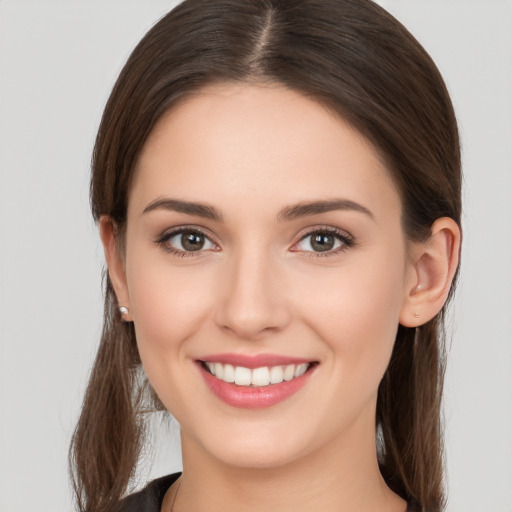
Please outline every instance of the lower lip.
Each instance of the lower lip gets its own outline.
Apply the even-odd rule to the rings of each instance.
[[[258,387],[254,386],[239,386],[233,383],[228,383],[215,377],[206,370],[201,363],[198,363],[201,374],[210,390],[221,400],[231,406],[248,409],[269,407],[287,399],[300,390],[308,381],[313,371],[313,367],[309,367],[307,371],[301,376],[281,383]]]

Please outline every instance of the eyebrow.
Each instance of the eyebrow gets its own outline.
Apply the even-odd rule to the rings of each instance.
[[[207,218],[212,220],[221,221],[223,220],[222,214],[214,207],[203,203],[183,201],[169,198],[158,198],[152,202],[143,210],[143,214],[156,210],[165,210],[174,211],[200,217]]]
[[[371,211],[359,203],[345,199],[332,199],[328,200],[307,202],[301,202],[297,204],[286,207],[278,214],[278,221],[280,222],[293,220],[300,217],[315,215],[332,211],[342,210],[343,211],[356,211],[368,215],[371,219],[375,219]]]
[[[337,210],[346,211],[354,211],[362,213],[374,219],[372,212],[361,204],[347,199],[332,199],[319,201],[303,202],[285,207],[278,213],[277,218],[278,222],[290,221],[301,217],[310,216]],[[223,217],[220,211],[214,207],[205,203],[184,201],[170,198],[158,198],[152,202],[143,210],[143,214],[157,210],[166,210],[178,212],[222,222]]]

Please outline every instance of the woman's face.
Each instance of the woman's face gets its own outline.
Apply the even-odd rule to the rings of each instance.
[[[404,304],[416,278],[406,255],[399,195],[375,150],[360,134],[315,102],[285,88],[274,86],[225,85],[208,87],[176,107],[159,121],[140,155],[129,200],[125,262],[128,301],[144,369],[158,396],[180,423],[184,446],[228,464],[249,467],[273,467],[327,450],[374,448],[376,398],[378,386],[387,366]]]

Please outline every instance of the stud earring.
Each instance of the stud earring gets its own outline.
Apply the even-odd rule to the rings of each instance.
[[[419,313],[417,312],[415,312],[413,316],[415,317],[413,318],[417,318],[416,319],[420,317]]]
[[[120,308],[119,306],[119,311],[121,314],[122,315],[127,315],[129,312],[128,308],[123,306],[121,306]]]

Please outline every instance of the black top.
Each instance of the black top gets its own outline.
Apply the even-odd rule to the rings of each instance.
[[[150,482],[145,488],[140,491],[130,495],[123,500],[119,512],[160,512],[165,494],[170,486],[180,477],[181,473],[175,473],[157,479]],[[414,509],[410,504],[406,512],[414,512],[418,509]]]
[[[180,477],[181,473],[176,473],[170,475],[164,476],[150,482],[145,488],[140,491],[130,495],[123,499],[119,512],[160,512],[165,494],[171,485]]]

